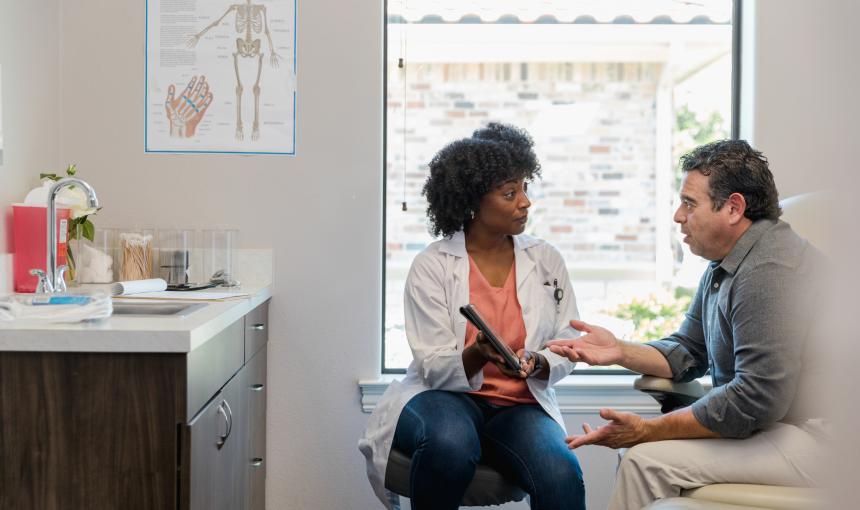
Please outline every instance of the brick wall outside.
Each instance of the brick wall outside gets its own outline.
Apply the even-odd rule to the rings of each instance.
[[[541,112],[556,105],[593,103],[600,106],[585,132],[572,134],[544,129],[532,131],[544,176],[534,188],[530,232],[551,242],[561,250],[572,270],[636,264],[638,268],[654,263],[655,167],[655,95],[661,64],[570,64],[504,64],[427,64],[410,67],[406,84],[396,78],[396,68],[389,79],[387,197],[387,255],[389,266],[408,266],[415,254],[432,240],[426,230],[425,200],[419,195],[427,174],[427,163],[445,143],[470,134],[472,130],[491,120],[511,123],[530,130]],[[406,213],[400,210],[404,197],[409,207]]]

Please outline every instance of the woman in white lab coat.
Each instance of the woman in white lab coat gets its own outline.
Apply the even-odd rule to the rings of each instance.
[[[402,382],[393,382],[377,404],[359,447],[368,460],[368,477],[382,503],[389,505],[384,485],[386,463],[392,446],[413,458],[410,480],[412,509],[443,510],[457,508],[480,459],[512,477],[529,494],[532,509],[585,509],[582,473],[574,453],[567,448],[563,421],[552,386],[571,372],[575,364],[543,347],[548,340],[578,336],[568,323],[579,316],[565,263],[556,249],[545,242],[523,234],[530,205],[526,186],[540,171],[529,135],[513,126],[491,123],[466,139],[455,141],[441,150],[430,163],[430,175],[424,188],[432,234],[444,237],[428,246],[414,261],[406,281],[405,298],[406,333],[414,358]],[[521,360],[521,371],[511,370],[478,331],[459,312],[459,307],[471,302]]]

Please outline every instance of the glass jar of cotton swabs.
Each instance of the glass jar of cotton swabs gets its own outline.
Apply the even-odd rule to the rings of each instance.
[[[153,277],[153,273],[155,249],[154,243],[155,237],[155,229],[132,229],[130,230],[122,230],[118,235],[118,248],[119,268],[117,280],[122,281],[127,281],[148,279]]]

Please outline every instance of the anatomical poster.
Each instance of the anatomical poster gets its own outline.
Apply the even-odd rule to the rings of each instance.
[[[146,0],[146,35],[145,152],[150,153],[214,153],[295,155],[296,61],[296,0]]]

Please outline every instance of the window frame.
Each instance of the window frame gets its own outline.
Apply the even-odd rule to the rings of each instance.
[[[388,78],[388,0],[383,0],[383,11],[382,92],[382,223],[381,311],[381,351],[380,365],[382,374],[406,374],[406,369],[386,367],[385,321],[386,317],[386,285],[387,277],[386,270],[387,238],[386,222],[388,202],[387,197],[387,167]],[[741,56],[742,43],[741,34],[743,0],[732,0],[732,48],[731,107],[732,117],[730,125],[730,138],[737,141],[740,131],[740,94],[742,65]],[[629,375],[635,373],[627,369],[601,369],[590,368],[576,370],[576,375]]]

